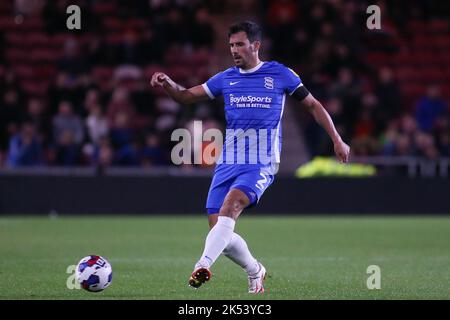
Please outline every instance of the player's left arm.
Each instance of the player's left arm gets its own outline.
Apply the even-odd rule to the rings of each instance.
[[[296,90],[292,96],[300,100],[300,104],[305,107],[313,116],[317,123],[319,123],[326,131],[332,140],[334,145],[334,150],[337,157],[340,161],[345,163],[348,162],[349,155],[350,151],[350,147],[344,142],[337,131],[331,118],[329,114],[326,110],[318,100],[314,98],[312,94],[308,92],[308,90],[302,86]]]

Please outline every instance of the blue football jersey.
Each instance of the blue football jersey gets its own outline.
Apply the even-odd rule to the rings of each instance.
[[[294,71],[280,63],[273,61],[269,62],[261,62],[254,68],[246,70],[236,67],[232,67],[215,75],[202,85],[211,100],[223,94],[225,107],[226,127],[226,134],[221,157],[217,163],[236,164],[248,164],[271,165],[280,163],[281,141],[282,136],[281,129],[281,123],[286,95],[292,95],[296,89],[302,86],[302,82],[300,78]]]

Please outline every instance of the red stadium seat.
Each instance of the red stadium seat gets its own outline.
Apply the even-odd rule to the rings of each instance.
[[[390,54],[383,52],[375,52],[367,54],[367,59],[368,63],[378,65],[385,65],[389,64],[392,58]]]
[[[431,34],[442,33],[448,34],[448,33],[450,29],[450,22],[447,20],[436,19],[431,21],[430,21],[428,25],[428,32],[433,33]]]
[[[450,35],[441,35],[443,36],[439,36],[435,37],[435,44],[436,48],[447,51],[447,53],[450,49]]]
[[[144,77],[145,77],[150,80],[152,75],[156,72],[163,72],[165,71],[163,67],[159,65],[153,64],[152,64],[144,67]]]
[[[420,71],[419,71],[415,68],[408,66],[404,66],[402,67],[398,67],[396,68],[397,72],[397,77],[401,82],[416,81],[420,79]]]
[[[31,54],[31,59],[36,62],[41,62],[45,61],[49,62],[53,62],[59,59],[60,59],[61,56],[59,52],[49,49],[44,49],[38,48],[40,49],[35,49],[31,51],[30,56]]]
[[[445,69],[443,69],[436,67],[429,67],[431,68],[426,68],[422,71],[423,79],[424,81],[429,82],[440,82],[445,81]]]
[[[27,45],[26,41],[25,40],[25,36],[23,33],[15,31],[10,31],[5,34],[5,38],[7,42],[8,42],[10,46],[18,47],[22,47]]]
[[[15,17],[9,16],[2,16],[4,17],[0,17],[0,30],[12,31],[17,30],[19,25],[15,23],[14,18]]]
[[[97,14],[100,15],[105,15],[109,14],[113,16],[117,13],[117,8],[116,3],[112,2],[97,2],[92,5],[92,11]]]
[[[102,22],[104,26],[108,32],[116,32],[121,31],[123,30],[123,26],[121,20],[115,17],[113,17],[108,16],[104,18]]]
[[[13,5],[14,5],[12,1],[0,1],[0,13],[3,14],[10,14],[8,13],[12,12]]]
[[[409,31],[413,34],[417,34],[426,33],[426,28],[427,26],[425,22],[423,21],[414,20],[409,22],[407,27]]]
[[[106,36],[106,43],[108,43],[110,45],[117,45],[122,41],[123,37],[121,34],[117,34],[113,33],[115,34],[110,34]]]
[[[447,100],[450,100],[450,84],[447,83],[447,84],[442,85],[441,88],[441,92],[444,97],[446,97]],[[446,101],[449,103],[450,103],[450,101]]]
[[[22,87],[25,91],[26,92],[31,95],[42,96],[47,92],[50,82],[48,81],[42,81],[38,82],[33,80],[26,80],[21,83]]]
[[[29,60],[29,52],[25,50],[16,48],[7,48],[5,54],[6,59],[12,63],[25,62]]]
[[[31,30],[39,30],[43,28],[44,24],[43,25],[43,20],[39,17],[25,17],[23,21],[20,25],[21,30],[22,29]]]
[[[34,77],[34,73],[33,68],[27,65],[23,65],[21,64],[19,65],[15,65],[17,66],[13,67],[13,70],[17,76],[21,79],[29,79]]]
[[[148,28],[148,24],[146,20],[137,18],[132,18],[134,19],[129,19],[126,24],[126,25],[128,28],[132,28],[137,30],[141,30],[145,28]]]

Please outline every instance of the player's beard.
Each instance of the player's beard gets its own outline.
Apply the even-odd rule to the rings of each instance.
[[[233,57],[234,61],[234,62],[236,66],[241,68],[245,66],[245,64],[243,58],[239,56],[240,57]]]

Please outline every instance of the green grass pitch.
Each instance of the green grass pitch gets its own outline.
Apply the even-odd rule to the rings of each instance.
[[[292,216],[277,215],[269,216],[257,216],[250,214],[239,219],[236,229],[247,241],[254,255],[264,263],[271,277],[266,280],[266,294],[258,296],[247,295],[247,278],[243,271],[222,255],[214,266],[212,280],[197,290],[187,287],[187,281],[194,264],[202,251],[207,229],[206,216],[201,216],[67,216],[57,218],[0,216],[0,299],[254,299],[258,300],[271,299],[450,299],[450,217],[398,217],[376,216],[372,217]],[[90,293],[83,290],[70,290],[65,286],[68,278],[67,267],[75,264],[83,257],[90,254],[100,254],[112,263],[114,275],[112,286],[100,293]],[[369,265],[378,265],[381,269],[381,290],[368,290],[366,283],[369,276],[366,272]]]

